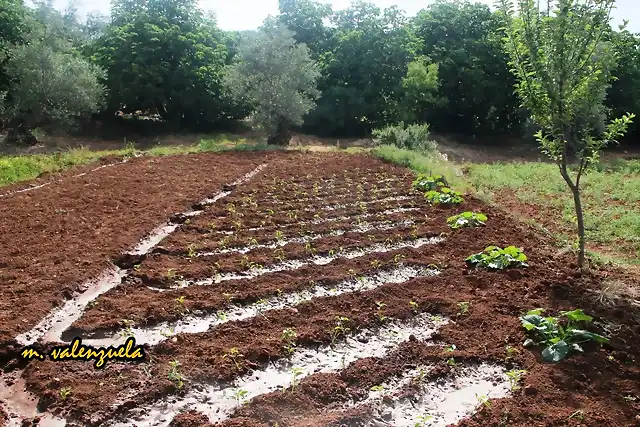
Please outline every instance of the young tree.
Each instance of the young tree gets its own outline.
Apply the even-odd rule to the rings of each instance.
[[[291,138],[290,125],[302,125],[304,116],[313,109],[319,93],[315,84],[320,74],[315,63],[311,58],[307,46],[303,44],[296,44],[292,32],[281,23],[270,17],[257,32],[248,35],[239,47],[235,62],[228,69],[224,79],[225,85],[235,99],[247,102],[254,107],[254,122],[268,134],[268,144],[286,145]]]
[[[572,193],[575,206],[579,243],[578,265],[583,268],[585,260],[585,228],[580,189],[580,180],[587,168],[598,161],[600,151],[625,133],[634,115],[628,114],[613,120],[605,126],[607,112],[603,105],[612,77],[611,73],[616,61],[613,51],[604,36],[609,30],[610,12],[616,0],[559,0],[544,2],[529,0],[517,0],[517,15],[511,0],[499,0],[499,7],[507,21],[504,47],[510,58],[510,65],[518,81],[516,91],[533,119],[541,129],[535,136],[544,152],[557,163],[562,176]],[[575,156],[578,165],[570,165],[571,156]]]

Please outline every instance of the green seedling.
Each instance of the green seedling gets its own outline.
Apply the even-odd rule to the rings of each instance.
[[[418,303],[414,301],[410,301],[409,304],[410,307],[413,312],[416,313],[419,311],[419,305]]]
[[[230,349],[227,353],[223,354],[222,359],[231,359],[235,366],[237,370],[241,370],[242,366],[242,365],[239,359],[243,357],[243,354],[240,353],[238,348],[234,347]]]
[[[393,259],[394,259],[394,263],[397,265],[399,265],[406,256],[405,256],[401,254],[396,254]]]
[[[491,270],[500,270],[515,267],[528,267],[527,261],[527,257],[523,252],[521,248],[517,248],[514,246],[509,246],[503,249],[496,246],[489,246],[482,252],[474,254],[466,258],[465,261],[472,266],[485,268]]]
[[[133,334],[132,328],[135,324],[134,320],[124,319],[120,321],[120,324],[124,326],[123,330],[120,333],[121,336],[126,338],[129,337],[134,337],[134,332]]]
[[[448,352],[453,352],[458,348],[453,344],[448,346],[447,345],[446,350]]]
[[[72,391],[73,390],[69,387],[64,387],[59,390],[59,395],[61,400],[64,401],[69,397]]]
[[[184,378],[179,371],[178,367],[180,366],[180,362],[178,360],[174,360],[169,362],[169,366],[168,379],[173,382],[178,390],[182,389],[184,385]]]
[[[385,389],[386,388],[382,385],[376,385],[378,386],[374,386],[369,390],[376,392],[383,392]]]
[[[249,241],[250,246],[251,245],[258,246],[259,243],[258,243],[257,239],[253,238],[252,237]]]
[[[231,303],[232,299],[233,299],[233,295],[229,293],[223,293],[222,295],[224,296],[227,301],[227,303]]]
[[[457,302],[458,310],[458,315],[461,316],[467,315],[469,313],[470,303],[471,302],[459,302],[458,304]]]
[[[141,264],[135,264],[133,267],[134,271],[139,272],[141,269]]]
[[[464,197],[463,199],[462,194],[447,187],[443,187],[438,191],[434,190],[426,192],[424,195],[428,202],[434,205],[441,205],[439,204],[448,205],[459,204],[464,202]]]
[[[491,408],[491,403],[489,399],[486,395],[478,395],[477,393],[475,394],[476,398],[480,404],[488,408]]]
[[[176,277],[175,269],[173,268],[169,268],[166,273],[165,276],[167,279],[172,280]]]
[[[282,261],[286,258],[284,250],[281,248],[279,248],[274,251],[274,256],[276,260]]]
[[[299,382],[299,377],[304,373],[304,369],[295,367],[291,369],[292,377],[292,382],[291,391],[294,391],[297,386]]]
[[[370,265],[375,269],[379,268],[381,265],[382,264],[381,261],[377,260],[372,260],[371,262],[370,260]]]
[[[584,411],[580,410],[577,410],[571,414],[568,418],[568,419],[572,419],[574,418],[584,421],[585,417],[584,416]]]
[[[195,257],[197,253],[196,251],[197,247],[196,245],[192,243],[193,244],[188,245],[187,250],[187,255],[190,259],[191,258]]]
[[[472,227],[483,226],[487,220],[487,216],[485,214],[472,212],[467,211],[454,216],[449,217],[447,220],[447,224],[453,229],[457,229],[465,227]]]
[[[432,415],[424,414],[426,415],[421,415],[416,418],[416,422],[413,427],[426,427],[430,421],[434,418]]]
[[[433,176],[424,174],[419,174],[412,184],[412,188],[424,193],[430,191],[436,190],[440,187],[448,187],[448,184],[445,178],[441,175],[437,175]]]
[[[512,346],[508,345],[505,348],[505,350],[507,354],[507,358],[509,358],[515,356],[515,355],[520,353],[520,351],[516,348]]]
[[[446,363],[447,363],[447,365],[451,367],[455,367],[457,364],[457,363],[454,358],[449,358]]]
[[[284,236],[282,232],[283,231],[277,230],[275,233],[275,237],[276,241],[280,241],[284,240]]]
[[[581,344],[588,342],[609,343],[608,339],[596,333],[590,332],[585,329],[586,325],[592,322],[593,318],[587,315],[580,309],[562,312],[558,317],[542,317],[543,308],[530,311],[520,318],[522,325],[532,337],[525,341],[524,346],[543,345],[542,356],[546,362],[557,362],[563,359],[571,352],[584,352]]]
[[[166,338],[168,338],[174,335],[175,333],[175,332],[174,328],[171,328],[167,330],[163,330],[159,333]]]
[[[316,251],[316,250],[309,241],[305,245],[305,250],[311,254],[311,255],[315,255]]]
[[[284,350],[285,350],[288,356],[294,353],[296,349],[296,343],[297,335],[295,329],[291,328],[288,328],[283,330],[281,337],[281,342],[282,340]]]
[[[175,300],[178,304],[181,312],[187,312],[190,311],[186,308],[185,303],[186,298],[185,296],[181,296],[175,299]]]
[[[376,318],[378,322],[378,323],[382,324],[386,322],[388,319],[389,318],[380,312],[376,312]]]
[[[248,391],[243,389],[236,389],[234,392],[234,396],[238,405],[241,405],[245,403],[248,393]]]
[[[261,314],[268,305],[268,300],[263,298],[256,301],[255,306],[258,313]]]
[[[227,313],[224,311],[218,311],[216,315],[219,320],[220,318],[220,321],[225,322],[227,321],[228,317]]]
[[[331,341],[331,346],[335,345],[335,342],[340,336],[345,335],[351,330],[348,326],[350,319],[346,317],[340,316],[336,316],[334,325],[330,331]]]
[[[521,388],[519,384],[522,378],[522,376],[526,374],[528,372],[525,370],[519,370],[513,369],[515,370],[508,371],[506,374],[512,391],[515,391],[520,389]]]

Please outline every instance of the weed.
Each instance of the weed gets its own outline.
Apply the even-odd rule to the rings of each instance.
[[[336,316],[334,324],[330,332],[331,342],[331,346],[334,346],[335,342],[340,336],[345,335],[351,330],[348,326],[350,319],[346,317],[340,316]]]
[[[515,356],[515,355],[520,353],[520,351],[516,348],[512,346],[508,345],[505,348],[506,353],[508,358],[511,357]]]
[[[474,254],[466,258],[466,262],[477,267],[481,267],[493,270],[500,270],[512,267],[528,267],[527,260],[527,256],[523,253],[521,248],[517,248],[514,246],[509,246],[503,249],[496,246],[489,246],[482,252]]]
[[[429,203],[434,205],[443,204],[450,205],[463,203],[464,201],[462,194],[447,187],[442,187],[439,191],[433,190],[425,193],[425,197]]]
[[[522,376],[526,374],[528,372],[525,370],[518,370],[514,369],[509,371],[506,374],[512,391],[518,390],[521,388],[519,384],[522,378]]]
[[[288,328],[283,330],[281,337],[281,341],[283,342],[283,347],[288,355],[292,355],[295,351],[297,335],[295,329],[291,328]]]
[[[550,362],[557,362],[563,359],[571,352],[583,352],[581,344],[586,342],[593,341],[601,343],[608,343],[608,339],[598,334],[587,331],[584,326],[592,322],[593,318],[587,315],[580,309],[569,311],[561,312],[559,317],[542,317],[543,308],[530,311],[520,318],[522,325],[533,337],[526,340],[524,344],[525,347],[542,344],[545,348],[542,352],[543,359]]]
[[[64,387],[59,390],[59,395],[61,400],[64,401],[69,397],[72,391],[73,390],[69,387]]]
[[[447,223],[452,229],[456,229],[466,227],[472,227],[483,226],[487,220],[487,216],[485,214],[472,212],[467,211],[454,216],[452,216],[447,219]]]
[[[174,360],[169,362],[169,366],[168,379],[173,382],[178,390],[182,389],[184,385],[184,378],[180,372],[179,373],[178,367],[180,366],[180,362],[178,360]]]
[[[470,303],[471,302],[459,302],[458,304],[457,302],[458,311],[458,315],[460,316],[464,316],[468,314],[469,313]]]
[[[223,354],[222,359],[226,359],[228,358],[232,360],[237,370],[241,370],[242,366],[241,362],[238,360],[244,356],[240,353],[238,347],[234,347],[230,349],[227,353]]]

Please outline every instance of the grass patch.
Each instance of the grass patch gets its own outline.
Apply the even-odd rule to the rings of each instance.
[[[88,164],[109,156],[133,157],[137,155],[160,156],[203,152],[248,151],[259,151],[283,149],[282,147],[270,146],[263,142],[253,142],[241,137],[225,135],[219,135],[202,139],[198,145],[158,146],[144,150],[137,150],[134,144],[127,144],[126,148],[114,150],[92,151],[86,148],[74,149],[60,153],[10,156],[0,156],[0,187],[36,178],[45,172],[52,173],[60,172],[75,166]]]
[[[607,253],[601,253],[600,259],[615,260],[623,263],[640,264],[640,161],[618,159],[611,163],[599,165],[598,169],[587,172],[582,181],[582,196],[585,213],[585,220],[587,244],[607,247]],[[501,190],[508,189],[513,191],[518,199],[525,203],[553,209],[557,214],[557,218],[549,218],[551,222],[556,222],[564,228],[576,229],[573,200],[567,187],[560,175],[557,166],[553,164],[532,162],[513,162],[515,163],[472,164],[467,165],[467,179],[470,185],[476,192],[487,195],[491,200],[499,199]],[[602,252],[596,249],[596,253]]]
[[[460,188],[464,183],[460,178],[461,174],[460,170],[452,163],[419,153],[411,150],[403,149],[390,145],[382,145],[373,149],[371,153],[375,156],[385,161],[397,164],[411,169],[419,173],[425,173],[429,175],[438,174],[442,175],[447,179],[448,183],[456,188]]]

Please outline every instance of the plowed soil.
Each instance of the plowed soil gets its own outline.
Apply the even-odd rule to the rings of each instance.
[[[458,426],[583,426],[628,427],[640,425],[640,312],[622,301],[616,306],[602,306],[589,290],[599,290],[610,271],[579,272],[572,254],[558,253],[549,238],[514,220],[508,212],[490,208],[469,194],[460,207],[431,206],[411,189],[412,173],[363,155],[273,153],[256,155],[205,155],[136,160],[4,200],[0,209],[3,245],[15,249],[0,258],[3,304],[0,323],[5,341],[28,329],[114,259],[130,271],[123,281],[90,304],[66,335],[87,337],[121,330],[123,318],[143,327],[178,320],[187,313],[207,314],[320,285],[329,288],[349,278],[363,276],[401,265],[438,268],[440,275],[382,284],[374,289],[312,299],[289,308],[269,310],[241,321],[230,321],[200,333],[180,333],[146,349],[147,357],[143,363],[109,362],[104,370],[96,370],[91,362],[10,361],[5,371],[20,370],[28,390],[38,398],[40,409],[66,418],[69,426],[99,426],[118,419],[135,426],[130,410],[216,382],[226,383],[287,356],[282,344],[283,329],[295,329],[298,349],[329,345],[337,317],[348,317],[351,331],[383,327],[380,313],[389,319],[409,319],[424,312],[452,319],[433,336],[434,343],[456,345],[453,351],[412,338],[395,347],[383,358],[365,357],[333,373],[315,373],[304,378],[296,389],[260,395],[241,406],[220,426],[268,426],[385,425],[363,401],[370,389],[418,365],[434,365],[424,381],[454,380],[460,366],[485,362],[528,371],[511,397],[493,400],[460,422]],[[518,317],[528,310],[544,306],[550,314],[581,307],[597,321],[592,329],[611,338],[608,345],[585,345],[585,351],[552,365],[542,362],[539,349],[522,347],[526,337]],[[269,166],[197,217],[189,219],[146,256],[118,258],[151,229],[264,162]],[[529,258],[529,268],[495,272],[468,268],[464,258],[491,245],[521,247]],[[288,260],[309,261],[324,255],[336,258],[329,262],[204,284],[195,283],[227,273],[247,274]],[[488,217],[487,226],[452,230],[445,224],[448,217],[463,211],[484,212]],[[437,235],[445,239],[438,243],[369,252],[349,259],[339,255],[360,248],[409,243]],[[211,426],[207,417],[194,411],[175,415],[172,427]],[[184,387],[170,379],[170,365],[179,360]],[[286,240],[321,235],[307,244]],[[363,221],[375,224],[371,230],[360,231]],[[46,349],[57,343],[39,342],[36,347]],[[461,302],[468,303],[468,311],[461,310]],[[234,347],[239,356],[228,357]],[[64,399],[60,390],[71,390]]]

